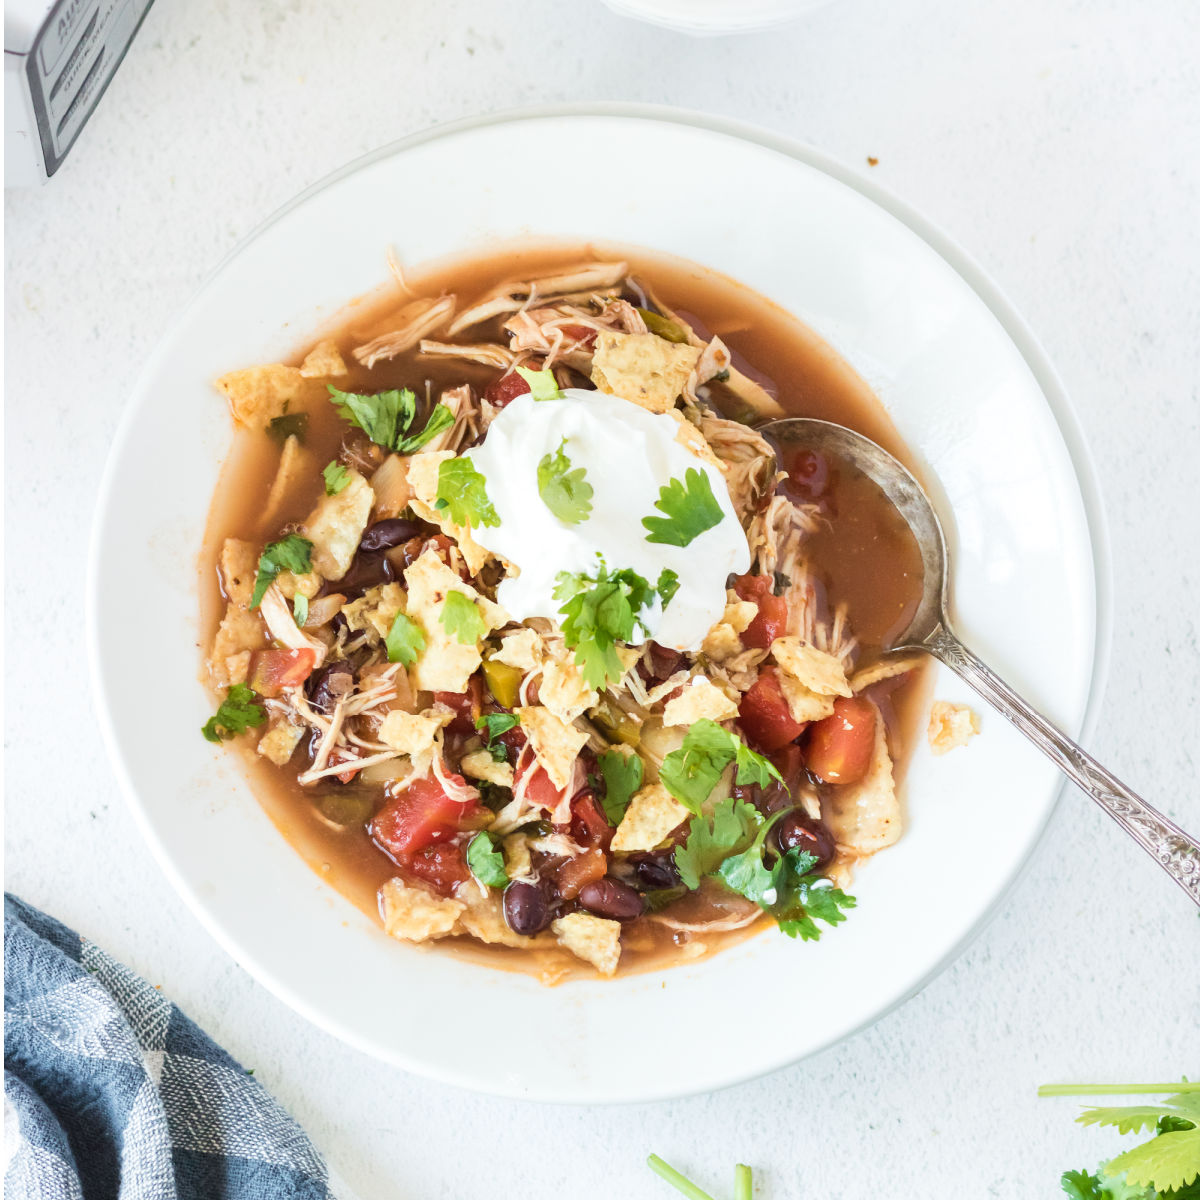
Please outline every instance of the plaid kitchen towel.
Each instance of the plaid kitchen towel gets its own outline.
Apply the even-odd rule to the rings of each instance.
[[[14,1200],[335,1200],[326,1165],[307,1137],[259,1083],[153,987],[90,942],[15,897],[5,895],[5,1067],[4,1196]]]

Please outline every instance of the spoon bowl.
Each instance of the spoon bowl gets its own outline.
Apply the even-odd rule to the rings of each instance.
[[[1200,906],[1200,848],[1194,839],[1120,781],[1027,702],[958,639],[950,624],[950,563],[942,526],[929,498],[912,473],[875,442],[841,425],[813,418],[787,418],[767,423],[758,430],[778,445],[797,445],[847,463],[871,479],[905,519],[920,551],[923,575],[919,602],[908,627],[897,636],[889,650],[926,651],[953,670],[1044,753],[1143,847]]]

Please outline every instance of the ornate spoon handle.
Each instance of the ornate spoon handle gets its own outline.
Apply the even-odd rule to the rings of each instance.
[[[1089,795],[1141,845],[1187,893],[1194,903],[1200,905],[1200,848],[1194,839],[1137,795],[1043,717],[974,654],[942,622],[925,641],[923,647],[958,674],[1014,726],[1045,753],[1082,791]]]

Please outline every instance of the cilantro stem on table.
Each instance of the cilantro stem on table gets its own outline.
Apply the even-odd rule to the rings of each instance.
[[[751,1167],[740,1163],[735,1166],[735,1177],[734,1200],[752,1200],[753,1185]]]
[[[1161,1094],[1168,1093],[1180,1094],[1200,1091],[1200,1081],[1191,1082],[1185,1081],[1181,1082],[1158,1084],[1135,1084],[1131,1085],[1111,1084],[1057,1084],[1041,1085],[1036,1092],[1039,1097],[1107,1095]]]
[[[655,1173],[668,1182],[689,1200],[714,1200],[711,1196],[654,1153],[647,1158],[647,1164]]]

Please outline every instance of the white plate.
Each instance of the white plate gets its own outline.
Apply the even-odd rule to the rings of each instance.
[[[910,772],[908,828],[902,841],[862,869],[853,886],[860,905],[845,924],[812,946],[768,932],[708,960],[656,974],[543,988],[530,979],[393,942],[302,863],[255,802],[232,755],[207,745],[198,733],[210,705],[198,682],[196,555],[231,423],[210,382],[223,371],[285,355],[332,310],[381,283],[388,244],[409,264],[529,232],[637,244],[684,256],[728,273],[778,301],[822,333],[869,379],[940,490],[956,553],[957,604],[963,636],[1072,733],[1082,727],[1097,655],[1097,517],[1085,458],[1058,383],[1021,322],[963,254],[884,194],[807,148],[738,126],[654,109],[547,109],[457,125],[389,147],[339,172],[272,218],[217,271],[146,366],[112,451],[97,515],[89,603],[94,682],[112,756],[140,824],[170,879],[223,946],[269,988],[308,1018],[367,1052],[444,1081],[503,1094],[558,1101],[639,1101],[711,1089],[761,1074],[832,1044],[908,997],[956,955],[1012,882],[1042,830],[1060,788],[1057,773],[990,712],[974,744],[939,761],[919,751]],[[587,174],[598,180],[637,180],[636,187],[526,188],[511,173],[533,145],[586,147]],[[128,657],[149,647],[156,660],[153,694]],[[509,1028],[519,1012],[519,1047],[463,1033]],[[942,676],[936,691],[953,699],[965,690]]]

